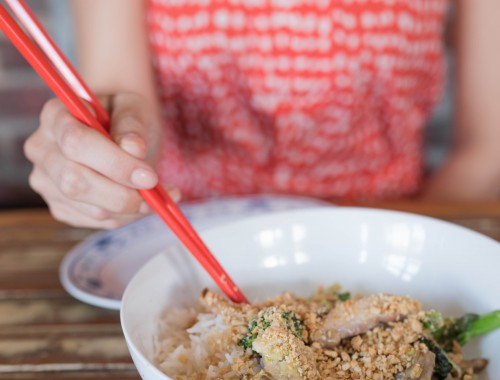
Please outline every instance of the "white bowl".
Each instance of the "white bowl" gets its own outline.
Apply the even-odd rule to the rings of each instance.
[[[406,213],[358,208],[325,207],[313,209],[285,212],[250,218],[204,232],[202,237],[223,266],[251,300],[261,299],[288,290],[304,295],[310,294],[319,284],[341,283],[344,289],[356,292],[388,292],[412,296],[422,301],[425,307],[438,309],[447,315],[456,316],[466,311],[480,313],[500,309],[500,293],[498,289],[498,271],[500,267],[500,244],[489,238],[461,227],[434,219]],[[142,267],[129,284],[122,300],[121,323],[132,358],[144,380],[170,379],[154,366],[153,339],[158,330],[159,315],[169,308],[195,304],[201,290],[206,286],[214,288],[213,282],[181,246],[171,246]],[[500,372],[500,330],[469,343],[466,354],[492,359],[483,379],[498,379]]]

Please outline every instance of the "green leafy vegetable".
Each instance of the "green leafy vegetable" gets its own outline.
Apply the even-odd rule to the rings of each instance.
[[[429,339],[425,338],[421,338],[417,341],[426,345],[429,349],[431,351],[435,354],[435,365],[433,373],[433,379],[434,377],[438,380],[445,380],[453,368],[453,364],[449,359],[443,349],[442,349]]]
[[[500,309],[483,315],[468,313],[458,318],[450,318],[444,319],[442,323],[438,323],[439,318],[437,316],[438,312],[433,312],[437,315],[430,315],[423,323],[424,327],[428,329],[438,344],[444,348],[448,352],[452,350],[454,340],[463,346],[473,338],[484,335],[500,327]]]
[[[277,315],[277,307],[271,307],[260,311],[256,317],[249,322],[247,333],[239,341],[240,345],[246,348],[252,348],[253,343],[260,333],[269,328],[278,315]],[[288,332],[302,339],[302,334],[304,330],[304,327],[301,320],[297,317],[295,313],[291,311],[284,311],[280,314]]]
[[[252,348],[253,343],[257,336],[257,334],[248,334],[246,335],[240,339],[239,344],[245,348]]]
[[[302,338],[302,335],[304,328],[300,319],[293,312],[289,311],[282,313],[282,318],[286,320],[286,322],[287,330],[297,337]]]
[[[433,335],[444,325],[444,321],[443,317],[441,313],[435,310],[431,310],[427,311],[423,320],[422,321],[424,328],[428,330]]]
[[[345,293],[339,293],[338,295],[338,299],[343,302],[348,300],[352,297],[351,296],[350,292],[343,292]]]
[[[472,339],[476,337],[484,335],[500,327],[500,309],[480,316],[473,316],[469,318],[467,323],[467,317],[465,323],[465,328],[461,331],[458,337],[458,340],[461,345],[464,345]]]

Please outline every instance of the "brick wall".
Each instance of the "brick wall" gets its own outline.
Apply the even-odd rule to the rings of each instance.
[[[13,207],[39,205],[43,204],[40,198],[28,188],[28,177],[32,166],[24,157],[22,150],[24,141],[37,127],[39,113],[44,102],[53,96],[45,84],[38,76],[5,36],[0,31],[0,207]],[[67,2],[54,0],[27,0],[28,4],[63,50],[67,53],[71,50],[70,27],[68,16]]]

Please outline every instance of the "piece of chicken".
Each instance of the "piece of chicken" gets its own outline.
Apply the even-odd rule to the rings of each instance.
[[[414,359],[411,365],[408,369],[403,372],[399,373],[396,377],[397,380],[431,380],[433,373],[435,365],[435,354],[431,351],[417,351]]]
[[[228,317],[232,319],[238,319],[245,320],[244,316],[245,316],[257,313],[257,309],[248,304],[240,304],[234,303],[230,301],[220,294],[206,288],[202,292],[199,300],[201,305],[208,311]]]
[[[261,363],[265,371],[272,379],[279,380],[306,379],[311,380],[320,378],[319,372],[317,371],[315,358],[312,349],[305,344],[300,336],[297,336],[287,323],[285,316],[286,312],[279,310],[268,310],[266,314],[266,321],[270,324],[258,334],[252,345],[252,350],[262,355]]]
[[[214,313],[223,317],[226,324],[231,327],[233,332],[232,339],[236,342],[247,330],[247,321],[251,316],[256,314],[257,310],[249,304],[237,304],[230,301],[220,294],[205,288],[200,297],[200,303],[205,310],[206,311]]]
[[[227,300],[224,296],[209,289],[205,288],[202,292],[199,299],[201,305],[211,312],[218,313],[225,311],[229,309],[235,310],[238,309],[238,305]]]
[[[342,339],[365,333],[381,323],[398,321],[403,319],[410,314],[417,313],[421,308],[421,304],[417,301],[408,297],[382,294],[375,294],[369,296],[348,300],[344,302],[339,302],[325,317],[323,321],[316,330],[311,333],[312,340],[319,343],[326,348],[332,348],[338,345]]]

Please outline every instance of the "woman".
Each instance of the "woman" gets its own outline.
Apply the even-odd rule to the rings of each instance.
[[[303,0],[245,0],[219,1],[197,0],[106,0],[73,0],[80,70],[87,82],[102,98],[112,115],[112,134],[117,146],[75,121],[57,99],[48,102],[42,111],[40,127],[25,143],[26,156],[35,164],[29,183],[44,197],[56,219],[78,226],[110,229],[129,222],[150,211],[134,189],[153,187],[159,179],[175,198],[193,199],[217,195],[268,192],[302,194],[333,199],[385,199],[417,195],[461,200],[496,199],[500,185],[500,151],[494,146],[500,133],[500,108],[494,103],[500,89],[500,51],[493,42],[500,31],[495,15],[500,11],[500,4],[491,0],[459,1],[456,18],[458,78],[456,143],[445,166],[423,184],[422,163],[422,129],[443,88],[443,33],[448,0],[309,1]]]

